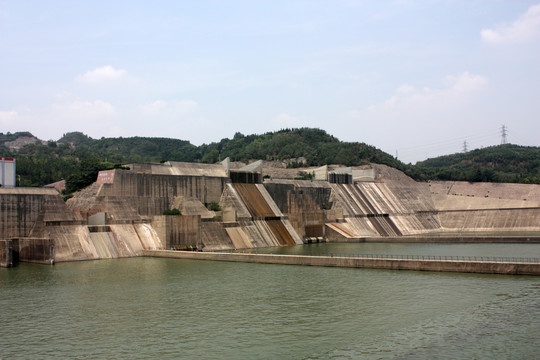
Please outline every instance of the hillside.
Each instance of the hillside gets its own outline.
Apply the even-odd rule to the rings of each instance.
[[[474,150],[466,153],[461,153],[431,158],[416,164],[417,169],[429,179],[438,180],[449,180],[479,182],[500,182],[533,183],[540,184],[540,147],[529,147],[509,144]]]
[[[490,147],[469,152],[443,156],[419,162],[415,165],[405,164],[373,146],[362,143],[343,142],[321,129],[300,128],[282,130],[259,135],[244,135],[238,132],[231,139],[225,138],[218,142],[196,146],[185,140],[143,137],[94,139],[80,132],[67,133],[57,141],[42,141],[28,132],[0,134],[0,156],[16,156],[20,186],[41,186],[63,179],[68,181],[68,192],[74,191],[92,181],[99,170],[110,169],[126,163],[173,161],[215,163],[228,157],[233,161],[247,162],[252,159],[261,159],[271,161],[285,161],[289,167],[318,166],[329,164],[341,164],[347,166],[356,166],[371,163],[383,164],[401,170],[416,180],[436,180],[540,183],[540,148],[519,146],[510,144]]]
[[[372,146],[362,143],[343,142],[319,129],[301,128],[284,130],[258,135],[244,135],[238,132],[232,139],[225,138],[218,142],[196,146],[184,140],[142,137],[93,139],[80,132],[67,133],[57,141],[43,142],[27,132],[0,135],[0,150],[4,156],[17,156],[17,171],[21,178],[21,186],[41,186],[62,179],[67,179],[69,183],[85,183],[78,181],[89,172],[92,177],[97,171],[118,166],[123,163],[173,161],[215,163],[229,156],[232,161],[247,162],[252,159],[275,160],[287,160],[290,167],[313,166],[328,164],[342,164],[348,166],[367,164],[371,162],[383,164],[412,173],[413,168],[400,162],[390,155]],[[28,139],[26,145],[16,149],[8,146],[22,138]]]

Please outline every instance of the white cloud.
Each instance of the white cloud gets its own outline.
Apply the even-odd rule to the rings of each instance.
[[[403,144],[413,147],[432,142],[441,142],[450,137],[459,137],[463,130],[472,131],[478,127],[485,128],[489,118],[483,117],[486,101],[487,87],[489,80],[486,76],[464,72],[458,75],[450,75],[441,80],[442,85],[437,87],[422,87],[405,84],[399,87],[385,100],[364,109],[356,109],[343,114],[343,129],[335,133],[340,139],[348,141],[356,141],[360,137],[362,141],[376,146],[392,154],[398,149],[401,161],[412,162],[424,157],[427,153],[415,153],[410,150],[404,152]]]
[[[79,75],[76,79],[77,81],[85,83],[94,84],[117,80],[123,77],[127,74],[127,71],[122,69],[114,69],[112,66],[108,65],[86,72],[84,75]]]
[[[447,88],[433,89],[427,87],[421,88],[416,88],[407,84],[400,86],[393,95],[381,104],[371,105],[368,110],[386,109],[391,110],[421,112],[425,112],[426,110],[447,108],[467,100],[470,94],[482,89],[488,82],[488,78],[480,75],[476,75],[465,72],[457,76],[446,76]]]
[[[501,25],[493,29],[483,29],[481,32],[481,37],[485,42],[493,44],[515,43],[526,42],[539,37],[540,33],[540,3],[529,8],[526,13],[520,16],[517,20],[510,24]]]
[[[18,112],[14,110],[11,110],[7,111],[0,111],[0,124],[3,128],[6,127],[13,125],[16,121],[18,116]]]
[[[29,131],[28,124],[28,118],[32,111],[26,107],[20,107],[13,109],[4,111],[0,111],[0,127],[1,131],[17,132],[18,131]]]

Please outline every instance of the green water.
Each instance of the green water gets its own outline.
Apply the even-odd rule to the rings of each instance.
[[[136,258],[59,264],[52,266],[22,264],[12,269],[0,269],[0,359],[76,358],[93,359],[398,359],[535,359],[540,352],[540,277],[487,275],[290,266],[147,258]]]

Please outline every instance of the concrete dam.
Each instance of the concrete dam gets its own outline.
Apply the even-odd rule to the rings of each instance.
[[[352,168],[332,167],[289,169],[267,162],[259,161],[248,165],[231,163],[227,160],[217,164],[168,162],[157,164],[130,164],[128,170],[101,171],[95,183],[75,195],[65,203],[55,189],[35,188],[0,188],[0,266],[10,266],[10,259],[44,263],[142,256],[146,250],[193,250],[206,252],[293,245],[315,242],[342,242],[378,240],[405,241],[409,239],[461,236],[465,232],[468,237],[509,235],[533,237],[540,235],[540,185],[534,185],[449,183],[442,182],[418,183],[396,170],[377,164]],[[178,208],[182,215],[163,215],[164,210]],[[313,173],[313,180],[298,180],[302,173]]]

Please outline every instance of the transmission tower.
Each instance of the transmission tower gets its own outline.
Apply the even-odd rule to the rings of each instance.
[[[507,144],[507,140],[508,130],[506,126],[504,125],[502,125],[501,130],[501,144]]]
[[[468,150],[468,145],[466,139],[463,143],[463,151],[465,154]]]

